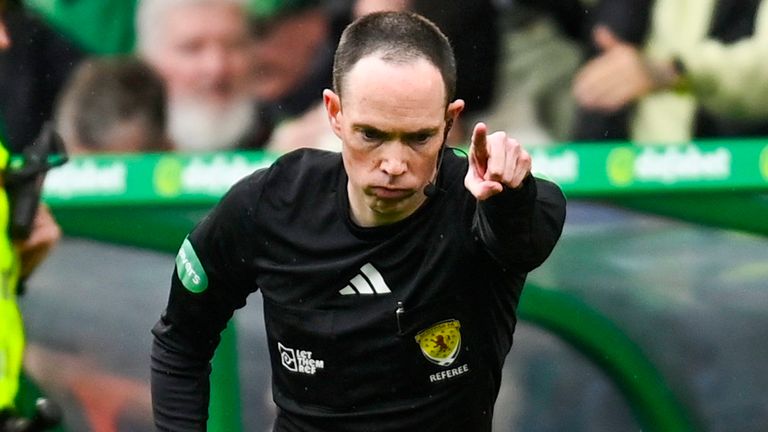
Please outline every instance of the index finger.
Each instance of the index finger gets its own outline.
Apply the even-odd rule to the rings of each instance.
[[[475,154],[478,159],[484,161],[488,159],[487,140],[486,138],[487,134],[487,125],[479,121],[475,126],[472,134],[471,143]]]

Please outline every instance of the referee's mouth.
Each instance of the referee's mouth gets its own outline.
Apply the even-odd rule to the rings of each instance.
[[[380,199],[385,200],[400,200],[408,197],[414,194],[414,189],[408,189],[401,188],[381,187],[375,186],[368,188],[368,193]]]

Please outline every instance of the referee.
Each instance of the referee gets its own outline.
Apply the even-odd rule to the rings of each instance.
[[[262,293],[277,415],[274,431],[490,431],[504,360],[512,344],[518,303],[527,273],[545,261],[559,238],[565,218],[565,200],[557,185],[531,176],[531,158],[519,143],[502,132],[490,133],[482,122],[475,125],[468,157],[460,157],[445,146],[446,135],[464,107],[464,101],[455,99],[456,69],[450,43],[432,22],[410,12],[380,12],[362,17],[345,29],[334,59],[334,88],[323,93],[329,125],[342,142],[341,154],[303,148],[282,156],[270,167],[253,173],[234,186],[214,209],[184,240],[177,255],[167,308],[153,330],[152,387],[155,422],[160,431],[205,431],[208,412],[210,361],[222,331],[234,313],[257,290]]]

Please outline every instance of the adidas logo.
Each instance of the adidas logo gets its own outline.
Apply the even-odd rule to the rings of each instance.
[[[362,295],[383,294],[387,294],[391,292],[389,288],[380,273],[369,263],[368,263],[360,268],[360,274],[356,275],[350,282],[350,283],[338,292],[342,295]]]

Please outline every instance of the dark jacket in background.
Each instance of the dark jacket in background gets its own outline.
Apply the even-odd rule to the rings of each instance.
[[[69,41],[53,30],[39,18],[21,9],[7,13],[6,22],[9,33],[13,35],[10,49],[0,55],[0,121],[5,125],[6,143],[10,152],[17,153],[34,140],[45,121],[51,118],[56,97],[64,82],[75,66],[83,57],[83,53]]]

